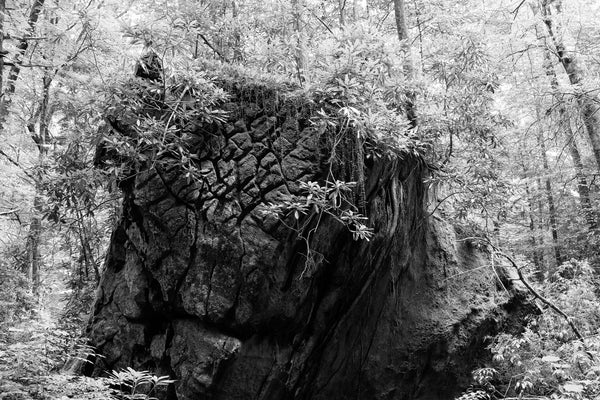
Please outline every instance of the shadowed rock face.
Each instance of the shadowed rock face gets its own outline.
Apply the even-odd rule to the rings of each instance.
[[[121,185],[124,192],[123,216],[114,234],[88,332],[104,359],[97,361],[94,373],[127,366],[171,374],[176,380],[174,395],[179,399],[266,400],[297,399],[447,399],[460,386],[485,347],[484,337],[501,329],[509,317],[521,309],[519,301],[497,291],[492,270],[480,268],[488,262],[483,255],[466,245],[456,243],[452,229],[440,219],[428,218],[424,210],[426,168],[418,158],[370,160],[365,167],[366,212],[376,235],[369,241],[354,241],[346,228],[328,216],[306,216],[309,228],[314,230],[308,247],[286,224],[261,212],[261,205],[279,200],[282,194],[299,194],[298,181],[325,181],[331,141],[309,123],[310,112],[293,100],[275,108],[232,89],[233,98],[222,107],[230,112],[227,124],[194,127],[192,137],[204,179],[189,183],[177,168],[141,172]],[[333,167],[338,179],[352,180],[349,163],[338,160]],[[307,264],[307,250],[315,256]],[[351,143],[340,144],[352,150]]]

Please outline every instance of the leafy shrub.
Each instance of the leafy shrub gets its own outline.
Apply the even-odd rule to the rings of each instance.
[[[310,242],[323,217],[328,216],[339,222],[351,232],[354,240],[364,240],[369,241],[373,235],[373,229],[366,225],[367,218],[358,212],[358,207],[354,204],[352,188],[356,187],[356,182],[345,182],[337,180],[333,182],[326,181],[324,185],[314,182],[299,182],[299,186],[304,192],[302,196],[285,195],[276,203],[269,203],[262,207],[262,212],[267,215],[272,215],[278,218],[298,235],[298,239],[304,241],[306,246],[306,260],[304,269],[301,276],[309,276],[317,267],[319,257],[311,247]],[[305,217],[315,215],[317,223],[309,230],[313,220]],[[291,216],[292,225],[288,225]]]
[[[199,124],[223,123],[227,113],[218,107],[228,96],[203,70],[195,69],[187,71],[181,70],[169,74],[165,87],[157,85],[148,89],[146,83],[139,79],[131,80],[128,84],[118,83],[105,94],[107,99],[104,113],[111,124],[104,129],[102,141],[105,153],[111,156],[102,159],[106,173],[118,180],[129,178],[131,174],[157,167],[177,166],[182,169],[183,174],[188,180],[201,179],[201,174],[195,162],[196,155],[190,150],[190,132]],[[160,91],[160,98],[157,100],[155,91]]]
[[[0,290],[0,332],[10,324],[15,322],[29,315],[34,308],[36,303],[35,298],[29,289],[29,285],[27,279],[22,272],[17,269],[17,266],[9,265],[5,260],[9,255],[3,254],[0,260],[0,286],[3,290]]]
[[[410,130],[410,124],[405,115],[405,108],[408,100],[407,93],[415,90],[406,79],[403,70],[403,59],[398,57],[397,50],[384,35],[365,26],[358,25],[354,30],[343,31],[338,38],[326,40],[320,47],[317,57],[318,67],[313,78],[313,87],[308,89],[313,91],[321,109],[313,120],[317,123],[338,130],[339,134],[357,135],[363,144],[376,143],[370,150],[377,156],[387,155],[402,156],[407,153],[422,154],[428,149],[428,145],[420,138],[416,138]]]
[[[115,395],[117,399],[132,400],[151,400],[155,399],[154,395],[162,389],[175,382],[167,376],[157,376],[153,375],[148,371],[137,371],[129,367],[120,371],[112,371],[109,375],[109,381],[112,387],[117,391]]]
[[[72,333],[40,319],[30,319],[8,329],[6,333],[0,340],[0,366],[10,366],[9,375],[14,378],[39,376],[58,371],[65,363],[73,351],[75,344]]]
[[[347,227],[353,235],[354,240],[364,239],[368,241],[373,236],[373,230],[365,225],[364,222],[367,218],[358,214],[351,200],[352,188],[356,186],[356,182],[345,182],[341,181],[329,182],[325,182],[325,185],[320,185],[316,182],[299,182],[300,188],[305,191],[306,195],[301,197],[291,196],[275,204],[269,203],[263,211],[273,214],[284,217],[291,214],[297,222],[303,216],[313,211],[319,214],[326,214],[331,216]],[[298,231],[304,231],[299,227],[294,229]]]

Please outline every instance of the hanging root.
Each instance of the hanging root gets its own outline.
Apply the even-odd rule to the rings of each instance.
[[[393,213],[392,222],[388,231],[388,236],[391,237],[396,230],[398,222],[399,217],[400,207],[398,200],[397,185],[397,176],[393,175],[392,178],[391,189],[392,211]]]
[[[366,217],[366,201],[365,182],[364,167],[365,169],[364,160],[364,150],[363,145],[358,134],[355,134],[355,165],[357,180],[357,206],[359,211],[362,215]]]

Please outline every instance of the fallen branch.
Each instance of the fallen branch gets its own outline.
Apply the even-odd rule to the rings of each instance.
[[[580,341],[584,343],[584,338],[577,328],[574,324],[571,318],[559,308],[536,291],[523,276],[521,269],[510,256],[495,249],[498,255],[502,256],[510,262],[517,272],[519,279],[530,292],[531,294],[564,318]]]
[[[512,266],[517,271],[518,278],[532,295],[550,308],[555,312],[565,319],[568,324],[578,339],[582,344],[585,351],[589,358],[593,360],[593,355],[589,352],[583,336],[575,325],[572,319],[564,312],[550,301],[544,297],[536,290],[531,285],[524,276],[521,271],[521,266],[520,268],[513,258],[503,252],[488,239],[481,237],[469,237],[460,240],[478,240],[487,244],[500,256],[504,257]]]

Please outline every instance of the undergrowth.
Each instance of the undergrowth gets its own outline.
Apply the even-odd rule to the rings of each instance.
[[[600,397],[600,300],[597,275],[587,262],[572,260],[563,264],[543,283],[537,283],[536,288],[546,299],[552,299],[553,303],[571,318],[584,338],[583,342],[578,339],[563,317],[545,308],[539,316],[531,317],[521,334],[500,334],[489,347],[493,355],[493,360],[486,368],[474,371],[473,386],[458,399],[462,400],[480,398],[513,399],[591,400]],[[489,397],[473,397],[475,392]],[[481,379],[482,371],[485,371],[485,379]]]

